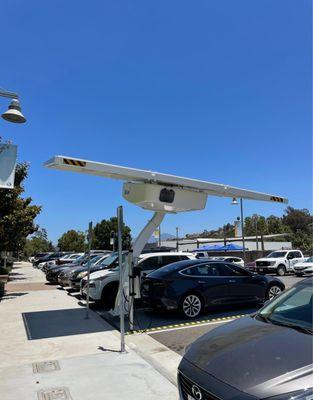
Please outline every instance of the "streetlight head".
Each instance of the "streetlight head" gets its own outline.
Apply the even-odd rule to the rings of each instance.
[[[2,114],[2,118],[9,122],[16,123],[25,123],[26,119],[22,113],[19,101],[17,99],[13,99],[10,104],[7,111]]]
[[[238,205],[238,202],[236,198],[233,198],[231,204],[232,205]]]

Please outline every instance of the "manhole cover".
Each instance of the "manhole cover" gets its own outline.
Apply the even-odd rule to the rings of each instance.
[[[38,400],[72,400],[72,398],[67,387],[58,387],[56,388],[48,389],[37,392],[38,396]]]
[[[58,361],[47,361],[43,362],[33,363],[33,372],[36,373],[50,372],[58,370],[60,370],[60,367]]]

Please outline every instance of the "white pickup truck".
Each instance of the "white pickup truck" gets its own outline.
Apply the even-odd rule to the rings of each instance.
[[[299,250],[279,250],[271,253],[267,256],[256,260],[256,272],[261,274],[270,273],[275,273],[280,276],[284,275],[288,272],[295,272],[293,267],[296,263],[303,262],[305,259],[301,251]]]

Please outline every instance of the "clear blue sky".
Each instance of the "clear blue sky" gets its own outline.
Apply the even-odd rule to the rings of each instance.
[[[2,0],[1,5],[1,75],[0,86],[20,93],[24,112],[28,119],[27,124],[21,126],[0,122],[0,135],[19,144],[19,159],[30,161],[31,167],[26,189],[36,204],[43,205],[43,210],[37,222],[46,229],[53,240],[69,228],[85,230],[90,219],[95,222],[115,215],[117,206],[123,203],[126,221],[136,235],[151,214],[121,200],[121,182],[76,174],[44,169],[41,164],[55,154],[60,154],[176,174],[189,177],[229,184],[289,197],[291,206],[312,209],[311,58],[311,0],[274,0],[120,1],[33,1]],[[168,216],[163,224],[163,232],[174,233],[177,225],[183,233],[212,229],[233,220],[239,215],[238,207],[230,206],[228,199],[209,198],[205,211]],[[284,208],[281,204],[245,201],[245,215],[253,213],[282,215]],[[0,110],[6,109],[6,99],[0,99]]]

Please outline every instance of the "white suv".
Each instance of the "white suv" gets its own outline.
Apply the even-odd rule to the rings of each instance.
[[[92,300],[96,301],[100,301],[105,308],[110,309],[114,307],[116,296],[118,291],[119,281],[118,253],[114,253],[104,261],[109,268],[90,274],[90,278],[89,295]],[[158,253],[148,253],[140,255],[137,267],[140,272],[138,277],[136,277],[135,287],[140,288],[140,279],[157,269],[169,264],[180,261],[196,258],[194,254],[181,252],[160,252]],[[81,280],[81,293],[84,298],[87,293],[87,277]],[[123,261],[127,257],[126,251],[123,255]],[[136,298],[140,298],[140,293],[136,293]]]
[[[271,253],[267,256],[256,260],[256,273],[275,273],[280,276],[284,276],[286,272],[294,272],[294,265],[305,260],[304,256],[300,250],[279,250]]]

